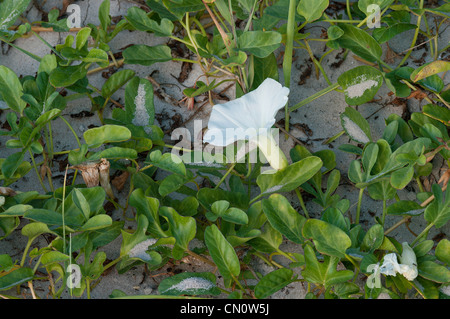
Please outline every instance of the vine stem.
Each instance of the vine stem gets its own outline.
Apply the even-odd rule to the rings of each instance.
[[[295,28],[296,0],[289,0],[289,10],[287,23],[286,40],[285,50],[283,60],[284,86],[290,88],[292,62],[293,48]],[[285,110],[285,130],[289,133],[289,105],[286,101]],[[307,23],[305,21],[300,28],[301,28]]]
[[[417,26],[417,30],[416,28],[412,43],[409,48],[413,48],[415,45],[417,41],[418,35],[420,30],[420,26],[422,17],[422,14],[420,14],[419,16],[418,14],[418,19],[416,24]],[[409,57],[412,51],[413,50],[408,50],[408,51],[405,55],[401,61],[398,65],[397,68],[402,66]],[[423,9],[423,0],[420,0],[419,9]]]
[[[357,208],[356,214],[356,218],[355,223],[358,224],[359,224],[360,215],[362,199],[363,193],[365,188],[361,188],[359,192]]]
[[[307,104],[324,95],[332,91],[336,90],[339,86],[338,82],[312,95],[293,106],[289,108],[289,112],[291,112]]]
[[[231,172],[234,168],[236,164],[237,163],[233,163],[222,178],[221,179],[215,187],[215,189],[219,189],[217,188],[223,183],[226,178]]]

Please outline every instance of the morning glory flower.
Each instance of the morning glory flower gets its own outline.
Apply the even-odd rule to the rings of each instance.
[[[274,169],[281,169],[289,165],[284,154],[280,149],[271,133],[271,128],[275,122],[275,116],[279,109],[287,103],[288,99],[289,89],[273,79],[267,78],[258,88],[246,94],[239,98],[223,104],[218,104],[213,107],[209,120],[208,126],[208,130],[204,136],[203,141],[215,146],[226,146],[236,141],[243,140],[247,140],[251,143],[255,143]]]
[[[407,269],[404,270],[402,274],[407,280],[411,281],[415,279],[418,275],[417,262],[416,256],[413,249],[409,246],[407,242],[403,242],[402,245],[403,249],[401,258],[400,259],[401,263],[407,266]]]
[[[398,273],[402,274],[408,281],[413,281],[417,277],[418,273],[416,257],[414,252],[412,248],[408,244],[407,242],[402,243],[403,248],[403,252],[400,259],[400,264],[397,260],[397,255],[394,253],[388,254],[384,257],[384,261],[380,268],[380,272],[385,275],[394,276]]]

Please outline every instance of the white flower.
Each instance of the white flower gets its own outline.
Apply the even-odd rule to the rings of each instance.
[[[275,116],[279,109],[287,103],[288,99],[289,89],[283,86],[275,80],[268,78],[256,89],[246,94],[239,98],[224,104],[218,104],[214,106],[210,116],[207,133],[204,136],[203,141],[215,146],[226,146],[238,140],[247,140],[256,142],[259,148],[274,169],[282,169],[288,165],[287,159],[276,143],[270,131],[271,128],[275,122]]]
[[[402,243],[403,248],[403,252],[400,259],[401,265],[397,261],[397,256],[395,253],[387,254],[384,258],[383,263],[380,268],[380,272],[385,275],[394,276],[398,273],[402,274],[408,281],[413,281],[417,277],[418,273],[416,257],[414,252],[412,248],[408,244],[407,242]]]
[[[397,257],[395,253],[390,253],[392,254],[387,254],[384,258],[383,263],[380,268],[380,272],[385,275],[392,276],[396,276],[397,273],[401,270],[400,266],[397,261]]]
[[[407,242],[403,242],[402,245],[403,249],[401,258],[400,259],[401,263],[407,266],[407,269],[402,273],[405,277],[406,279],[410,281],[414,280],[417,276],[418,275],[417,262],[416,256],[413,249],[409,246]]]

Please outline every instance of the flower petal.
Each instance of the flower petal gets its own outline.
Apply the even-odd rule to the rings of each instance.
[[[246,94],[239,98],[224,104],[218,104],[214,106],[210,116],[207,133],[204,136],[203,141],[218,146],[225,146],[235,141],[255,137],[261,129],[269,129],[275,122],[275,116],[278,110],[286,104],[288,99],[289,89],[283,86],[275,80],[268,78],[255,90]]]

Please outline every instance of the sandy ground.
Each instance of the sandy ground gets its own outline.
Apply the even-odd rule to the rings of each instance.
[[[331,149],[335,151],[337,165],[342,177],[338,193],[342,198],[348,198],[352,204],[357,202],[358,190],[350,185],[346,180],[349,162],[355,157],[336,149],[340,144],[350,142],[347,136],[343,135],[327,146],[322,143],[342,130],[339,117],[346,107],[343,94],[332,92],[291,113],[291,134],[304,144],[313,152],[323,149]],[[119,289],[130,295],[157,293],[158,283],[165,277],[155,275],[169,272],[188,271],[211,271],[211,268],[191,259],[183,263],[164,268],[155,273],[147,273],[143,266],[136,267],[122,275],[118,274],[115,268],[104,275],[101,281],[91,293],[91,298],[107,298],[114,289]],[[406,112],[418,112],[426,102],[413,99],[406,100],[401,106],[393,103],[394,97],[387,95],[390,91],[384,83],[372,103],[367,103],[358,107],[361,114],[367,118],[370,123],[374,139],[380,138],[385,125],[384,119],[391,113],[402,115]],[[176,80],[181,70],[181,62],[167,62],[149,66],[125,65],[124,68],[134,70],[138,76],[145,77],[151,74],[167,94],[178,100],[182,98],[183,85],[189,87],[193,85],[201,73],[194,68],[185,82],[181,84]],[[329,85],[322,76],[316,78],[314,70],[308,75],[312,65],[306,51],[297,50],[294,57],[291,90],[289,97],[291,106]],[[191,117],[200,103],[192,110],[155,97],[156,123],[166,130],[176,127]],[[38,67],[38,63],[29,57],[2,43],[0,47],[0,65],[8,66],[20,76],[34,75]],[[65,118],[69,120],[80,139],[90,125],[100,125],[97,116],[85,117],[71,117],[83,111],[90,111],[90,104],[88,100],[81,99],[69,103],[64,112]],[[119,52],[129,44],[146,44],[150,45],[166,43],[167,39],[155,37],[147,33],[123,31],[110,43],[112,52]],[[361,64],[350,53],[345,61],[342,61],[337,50],[324,59],[323,68],[334,84],[340,74]],[[67,132],[63,121],[57,120],[52,123],[56,151],[68,150],[78,148],[75,139]],[[0,242],[0,254],[7,253],[14,259],[20,260],[27,239],[16,230],[13,235]],[[366,192],[363,198],[361,223],[368,229],[374,222],[374,215],[381,216],[381,202],[372,201]],[[98,15],[99,0],[74,1],[81,6],[82,26],[88,23],[99,24]],[[37,37],[32,37],[17,40],[15,44],[39,56],[50,53],[49,49]],[[272,296],[279,299],[304,298],[305,288],[299,283],[289,285]],[[21,191],[41,190],[34,171],[30,171],[26,177],[11,186]],[[389,41],[390,48],[395,52],[402,52],[408,48],[413,35],[413,29]],[[128,8],[135,5],[129,1],[111,0],[111,16],[125,15]],[[40,35],[53,46],[63,42],[68,33],[45,32]],[[103,248],[111,261],[119,256],[121,237]],[[412,241],[415,237],[402,225],[390,234],[400,241]],[[411,53],[410,65],[415,67],[412,61],[423,57],[425,62],[431,61],[425,45]],[[206,127],[211,105],[205,105],[193,118],[203,120],[202,125]],[[90,76],[89,81],[94,87],[101,88],[105,80],[99,72]],[[423,218],[417,218],[410,225],[411,230],[418,234],[426,226]],[[275,270],[260,261],[255,261],[254,268],[263,274]],[[450,224],[440,229],[431,229],[429,239],[441,233],[448,238]],[[31,21],[39,21],[42,17],[34,7],[30,7],[26,17]],[[312,217],[319,217],[319,206],[307,200],[306,205]],[[5,138],[0,138],[0,157],[5,157],[15,151],[5,147]],[[415,199],[413,188],[408,187],[399,193],[402,199]],[[313,51],[320,55],[325,49],[325,42],[314,42],[311,46]],[[282,142],[282,147],[287,155],[296,142],[291,138]],[[450,36],[450,27],[439,38],[439,48],[445,46]],[[56,168],[53,173],[55,184],[61,185],[64,173]],[[304,32],[311,32],[312,36],[319,37],[322,29],[318,23]],[[117,91],[112,97],[119,102],[124,102],[124,88]],[[48,283],[36,288],[39,295],[44,296],[48,293]],[[386,227],[390,227],[398,221],[400,217],[387,216]],[[33,243],[32,248],[47,246],[45,239],[41,238]],[[295,209],[300,207],[295,195],[285,194],[292,202]],[[48,11],[60,1],[47,1],[43,9]],[[299,251],[299,247],[287,243],[282,245],[288,251]],[[436,165],[437,169],[433,172],[434,178],[439,179],[441,165]],[[122,219],[122,213],[113,213],[113,220]],[[193,120],[183,125],[193,131]],[[284,114],[281,110],[277,115],[277,120],[283,120]],[[5,122],[5,111],[0,116],[0,125]],[[29,290],[25,287],[22,292],[30,299]],[[227,90],[227,95],[233,99],[234,90]],[[128,193],[126,188],[119,194],[116,190],[117,197]],[[449,84],[450,74],[446,74],[445,83]],[[393,66],[401,60],[397,58],[392,61]],[[280,258],[278,262],[287,264],[287,260]],[[357,209],[355,204],[351,209],[353,213]],[[283,76],[280,68],[280,79],[282,83]],[[78,177],[77,183],[82,183],[81,177]],[[111,109],[108,105],[107,117]],[[385,44],[382,49],[387,52]],[[15,291],[8,291],[11,295]],[[218,88],[218,93],[223,86]]]

